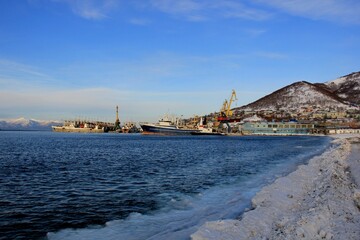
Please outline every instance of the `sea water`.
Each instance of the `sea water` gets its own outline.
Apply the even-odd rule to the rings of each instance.
[[[251,198],[265,185],[269,184],[277,177],[288,174],[300,164],[306,163],[310,158],[321,153],[330,146],[330,139],[325,137],[304,136],[290,137],[250,136],[244,137],[204,136],[146,136],[135,134],[88,134],[41,132],[8,132],[0,131],[0,239],[187,239],[206,221],[238,218],[246,209],[251,207]]]

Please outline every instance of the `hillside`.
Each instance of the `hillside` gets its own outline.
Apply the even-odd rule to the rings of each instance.
[[[355,72],[324,83],[317,83],[313,84],[305,81],[297,82],[284,87],[256,101],[244,106],[233,109],[236,110],[246,110],[250,111],[269,110],[283,110],[287,112],[295,112],[302,108],[306,108],[310,107],[314,109],[324,110],[341,111],[360,105],[360,72]]]
[[[331,92],[335,94],[339,97],[351,103],[359,105],[360,103],[360,72],[355,72],[348,75],[339,78],[335,80],[326,82],[325,84]]]
[[[236,109],[256,111],[263,110],[284,110],[289,112],[298,110],[303,107],[313,107],[321,109],[342,110],[346,109],[350,106],[346,102],[335,94],[329,91],[323,87],[304,81],[300,81],[302,82],[297,82],[282,88],[254,102],[247,105],[241,107]]]

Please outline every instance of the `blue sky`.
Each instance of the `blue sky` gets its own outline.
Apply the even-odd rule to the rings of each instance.
[[[57,120],[82,117],[88,119],[114,121],[115,106],[119,104],[121,121],[156,121],[163,113],[167,112],[187,117],[218,111],[224,99],[229,97],[232,89],[236,89],[238,97],[237,106],[244,105],[295,81],[324,82],[359,70],[360,57],[360,1],[355,0],[143,0],[2,0],[0,4],[0,119],[24,117],[47,120]]]

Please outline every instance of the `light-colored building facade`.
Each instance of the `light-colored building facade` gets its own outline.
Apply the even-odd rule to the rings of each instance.
[[[315,128],[314,124],[305,124],[293,122],[247,122],[243,124],[242,129],[241,127],[242,134],[247,135],[307,135],[313,133]]]
[[[328,132],[328,134],[360,134],[360,129],[329,129]]]

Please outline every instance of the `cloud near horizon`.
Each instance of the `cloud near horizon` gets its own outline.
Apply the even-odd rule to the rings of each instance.
[[[59,120],[79,117],[79,116],[107,121],[112,120],[114,113],[115,106],[119,105],[122,121],[155,121],[166,112],[172,113],[175,111],[179,116],[190,117],[194,114],[207,114],[219,109],[210,106],[220,106],[222,97],[226,97],[228,93],[217,92],[149,92],[116,90],[108,88],[96,88],[69,90],[61,90],[46,88],[28,91],[19,91],[15,90],[7,91],[0,91],[0,111],[8,113],[5,115],[0,114],[0,118],[16,118],[23,116],[26,118],[35,118],[45,120]],[[193,99],[199,98],[200,95],[201,98],[193,103]],[[156,106],[155,110],[152,106]]]

